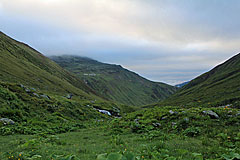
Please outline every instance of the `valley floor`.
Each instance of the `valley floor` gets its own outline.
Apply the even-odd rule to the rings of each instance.
[[[43,137],[39,136],[13,135],[0,137],[0,159],[4,160],[7,159],[11,159],[12,156],[19,158],[24,157],[36,157],[34,159],[55,159],[66,158],[72,155],[76,155],[76,159],[87,160],[95,160],[99,154],[105,153],[116,152],[130,152],[138,154],[140,159],[148,159],[147,157],[159,147],[163,147],[165,153],[165,157],[177,156],[181,155],[185,160],[188,157],[194,157],[187,151],[189,150],[194,153],[200,153],[205,150],[200,140],[192,138],[183,139],[177,136],[172,134],[158,137],[151,139],[145,135],[137,134],[126,134],[114,136],[109,132],[100,128],[95,128],[83,129],[77,132],[73,132],[61,134],[60,135]]]
[[[227,159],[223,157],[225,156],[230,158],[239,155],[235,147],[239,147],[239,143],[233,144],[230,140],[237,137],[227,137],[224,140],[224,134],[222,138],[211,138],[206,135],[191,137],[170,133],[155,130],[144,133],[134,133],[128,132],[117,134],[108,129],[109,125],[105,124],[96,123],[88,126],[87,129],[81,129],[75,132],[72,132],[55,135],[46,135],[42,134],[36,135],[16,135],[0,136],[0,160],[23,160],[27,159],[50,160],[48,159],[57,160],[70,160],[74,159],[87,160],[95,160],[100,154],[107,153],[115,153],[117,152],[123,154],[130,153],[137,157],[135,158],[140,160],[149,159],[166,159],[168,160],[185,159],[183,160],[192,159],[198,160],[203,159]],[[224,153],[230,153],[228,154],[222,154]]]

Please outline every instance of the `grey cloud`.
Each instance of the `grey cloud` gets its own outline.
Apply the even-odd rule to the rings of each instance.
[[[240,41],[240,23],[239,19],[240,1],[236,0],[180,0],[165,0],[161,1],[157,0],[107,0],[103,1],[95,0],[90,0],[86,1],[80,0],[17,0],[13,1],[5,0],[0,0],[0,29],[16,39],[26,42],[46,55],[53,55],[72,54],[90,57],[104,62],[120,64],[150,79],[158,81],[162,81],[173,84],[191,79],[217,65],[238,52]]]

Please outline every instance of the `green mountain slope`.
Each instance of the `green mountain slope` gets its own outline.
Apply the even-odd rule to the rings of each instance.
[[[50,92],[53,92],[59,94],[66,94],[71,93],[80,97],[84,98],[88,98],[92,99],[93,98],[86,93],[94,93],[90,88],[85,85],[85,83],[71,73],[65,70],[55,63],[34,49],[25,44],[17,41],[0,32],[0,79],[1,81],[19,83],[17,84],[22,84],[33,87]]]
[[[146,79],[142,77],[135,73],[123,68],[119,65],[115,65],[103,63],[87,58],[80,57],[74,56],[54,56],[50,58],[64,68],[76,74],[80,78],[85,81],[86,84],[94,90],[100,95],[101,95],[107,99],[111,100],[125,104],[138,105],[143,105],[159,101],[166,98],[175,92],[176,88],[172,86],[162,83],[153,82]]]
[[[95,95],[93,90],[86,85],[82,80],[64,69],[54,62],[32,48],[7,36],[6,34],[0,33],[0,119],[9,119],[15,121],[16,125],[11,127],[11,130],[5,128],[6,123],[0,120],[0,135],[5,135],[17,133],[23,134],[54,133],[61,133],[76,130],[86,121],[95,121],[98,119],[108,119],[112,116],[120,116],[124,113],[134,111],[135,108],[120,104],[116,104],[112,102],[106,101]],[[70,92],[74,96],[70,99],[69,97]]]
[[[203,74],[191,81],[181,89],[175,94],[162,103],[160,104],[177,105],[193,105],[204,104],[210,106],[223,105],[235,103],[240,100],[240,55],[239,53],[222,64],[217,66],[208,72]]]

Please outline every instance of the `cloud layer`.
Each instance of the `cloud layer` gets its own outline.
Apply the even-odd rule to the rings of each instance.
[[[161,1],[155,0],[64,0],[0,0],[0,30],[14,37],[31,45],[47,55],[72,54],[91,57],[101,61],[120,64],[152,80],[165,82],[173,84],[189,80],[210,69],[224,60],[239,52],[240,38],[240,23],[239,19],[240,1],[236,0],[181,0],[165,0]]]

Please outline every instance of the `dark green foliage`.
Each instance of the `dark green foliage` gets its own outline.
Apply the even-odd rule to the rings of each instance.
[[[100,109],[107,109],[113,112],[117,108],[120,112],[121,104],[120,107],[113,103],[96,100],[93,105],[93,103],[86,100],[85,101],[76,99],[74,100],[68,100],[67,98],[59,96],[49,94],[50,99],[40,97],[36,97],[34,94],[26,92],[25,88],[23,88],[19,85],[11,83],[6,83],[0,82],[0,118],[9,118],[17,122],[13,125],[9,125],[5,126],[1,123],[0,130],[0,135],[25,134],[34,134],[45,133],[50,134],[63,133],[77,130],[85,127],[82,122],[90,121],[94,119],[105,119],[110,118],[98,112],[94,107]],[[43,94],[42,92],[34,91],[39,95]]]
[[[159,83],[150,81],[142,77],[135,73],[123,68],[119,65],[108,64],[99,62],[88,58],[72,56],[67,56],[55,57],[51,57],[51,59],[67,70],[72,72],[85,81],[87,85],[95,91],[100,95],[105,98],[113,101],[128,105],[143,105],[159,101],[166,98],[172,94],[176,91],[176,87],[171,86],[163,83]]]

